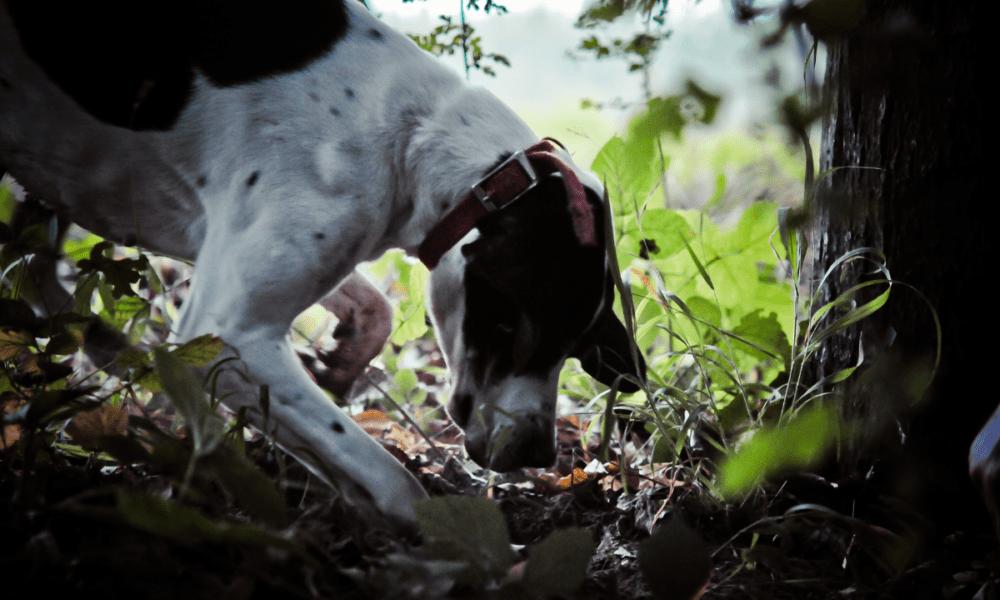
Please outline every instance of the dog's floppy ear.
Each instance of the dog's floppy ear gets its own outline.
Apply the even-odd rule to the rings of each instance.
[[[579,359],[584,370],[598,381],[610,387],[620,374],[637,375],[645,381],[646,365],[641,352],[637,353],[639,365],[632,359],[631,344],[628,332],[613,310],[614,286],[609,277],[605,279],[605,300],[604,305],[593,326],[570,355]],[[633,393],[639,390],[639,386],[628,380],[622,379],[619,384],[619,391],[626,393]]]
[[[595,327],[594,337],[589,339],[586,345],[573,352],[571,356],[579,359],[584,370],[598,381],[608,386],[612,385],[619,374],[627,374],[638,375],[645,380],[646,366],[642,353],[638,353],[639,365],[633,361],[630,345],[629,335],[624,326],[608,304]],[[633,393],[639,390],[639,386],[626,379],[621,379],[618,390],[624,393]]]

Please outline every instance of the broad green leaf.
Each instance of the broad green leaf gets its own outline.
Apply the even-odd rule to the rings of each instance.
[[[616,227],[622,227],[619,217],[634,214],[633,203],[637,201],[640,207],[644,204],[645,200],[658,183],[663,171],[652,145],[642,146],[635,144],[627,144],[622,138],[613,137],[606,143],[592,163],[591,170],[605,182],[616,222]]]
[[[88,233],[86,237],[82,240],[68,239],[63,243],[63,254],[75,263],[89,257],[95,246],[106,240],[92,233]]]
[[[192,339],[177,347],[171,354],[188,366],[197,368],[204,367],[216,359],[219,354],[225,346],[223,340],[211,334],[206,334]]]
[[[494,579],[504,576],[513,564],[516,556],[510,546],[510,541],[506,523],[500,510],[492,500],[485,498],[461,497],[436,497],[415,502],[413,506],[424,538],[429,542],[431,553],[439,560],[464,562],[469,566],[466,576],[472,581],[480,581],[485,578]]]
[[[662,259],[673,255],[685,247],[685,240],[691,240],[695,235],[685,219],[676,211],[659,208],[648,209],[643,215],[641,234],[644,239],[653,239],[656,244],[656,249],[650,253],[650,257]]]
[[[91,314],[91,304],[95,290],[100,280],[99,274],[95,273],[91,273],[84,275],[78,282],[74,291],[73,297],[74,301],[74,309],[76,313],[87,315]]]
[[[274,546],[301,555],[302,551],[294,543],[282,536],[248,524],[235,524],[211,520],[195,510],[146,493],[131,493],[123,490],[119,495],[118,510],[134,527],[189,543],[208,542],[225,542],[247,544],[257,546]]]
[[[193,442],[196,457],[204,456],[210,453],[222,439],[224,424],[212,408],[208,401],[201,382],[184,362],[161,347],[156,347],[153,352],[154,360],[154,370],[159,381],[170,399],[184,418]]]
[[[413,370],[409,369],[401,369],[395,376],[395,382],[400,388],[403,394],[408,394],[416,387],[417,381],[417,377]]]
[[[776,313],[772,312],[766,316],[762,316],[763,312],[760,308],[743,316],[738,325],[733,329],[732,333],[753,345],[741,344],[739,350],[750,354],[758,360],[767,360],[773,358],[766,353],[768,352],[779,355],[786,364],[790,361],[791,349],[788,339],[779,322]]]
[[[664,599],[688,600],[699,596],[699,592],[709,582],[711,575],[711,561],[708,547],[698,534],[684,525],[677,512],[669,523],[659,527],[650,537],[639,544],[638,561],[644,580],[656,597]]]
[[[122,330],[127,323],[141,311],[146,308],[148,312],[149,302],[142,298],[137,296],[124,296],[114,301],[113,308],[105,307],[108,311],[112,318],[110,326],[117,331]]]
[[[393,344],[402,345],[409,341],[422,337],[428,330],[425,319],[424,292],[429,271],[421,264],[413,264],[403,261],[400,267],[400,280],[407,280],[407,298],[403,300],[397,313],[400,320],[393,332],[391,337]]]
[[[679,140],[686,120],[681,110],[681,96],[673,96],[664,98],[652,98],[647,103],[647,109],[632,119],[628,127],[628,139],[630,144],[643,146],[652,149],[654,141],[664,134],[670,134],[675,140]]]
[[[739,498],[749,492],[751,488],[763,479],[776,473],[805,468],[819,460],[830,447],[837,434],[837,417],[834,410],[828,407],[819,407],[802,411],[788,423],[766,430],[759,431],[734,454],[726,459],[720,469],[720,492],[729,499]]]
[[[248,459],[226,445],[221,445],[200,464],[205,468],[211,469],[216,479],[235,499],[238,504],[252,514],[275,527],[282,528],[287,525],[286,509],[284,501],[271,479],[262,472]]]
[[[593,536],[589,530],[578,528],[568,528],[555,531],[541,542],[531,549],[522,583],[528,589],[546,595],[568,595],[574,592],[586,577],[588,566],[594,551]]]

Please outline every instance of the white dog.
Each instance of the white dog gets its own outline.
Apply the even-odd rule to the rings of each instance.
[[[397,247],[419,255],[432,270],[428,293],[430,313],[451,374],[449,412],[466,433],[466,448],[479,464],[498,470],[550,465],[554,459],[554,410],[559,369],[567,357],[576,355],[598,380],[634,390],[646,367],[634,359],[625,329],[612,312],[613,289],[604,250],[605,225],[600,182],[577,167],[559,144],[543,140],[493,95],[470,87],[405,36],[380,22],[359,1],[303,0],[272,4],[230,0],[90,3],[0,0],[0,163],[30,191],[67,218],[108,239],[195,262],[194,282],[171,340],[181,342],[206,333],[218,334],[238,355],[250,385],[230,369],[219,380],[230,407],[247,406],[259,425],[257,385],[269,384],[273,433],[286,449],[309,448],[351,495],[404,522],[413,521],[411,502],[426,495],[416,479],[345,414],[309,378],[286,340],[292,319],[348,278],[357,264]]]

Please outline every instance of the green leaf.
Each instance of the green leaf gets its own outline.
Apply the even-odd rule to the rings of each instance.
[[[689,79],[686,84],[688,95],[696,98],[703,108],[703,112],[699,120],[705,124],[711,124],[714,120],[719,106],[721,102],[721,96],[715,95],[708,92]]]
[[[105,307],[112,316],[111,327],[118,331],[122,330],[126,324],[145,308],[148,313],[149,307],[149,302],[141,297],[135,296],[123,296],[115,301],[113,307]]]
[[[150,359],[149,354],[134,348],[126,348],[118,353],[115,360],[116,364],[123,368],[130,369],[138,369],[150,366]]]
[[[407,280],[407,298],[402,301],[397,312],[399,323],[395,328],[391,337],[393,344],[402,345],[409,341],[422,337],[428,330],[425,319],[424,292],[429,271],[421,264],[410,264],[402,260],[398,266],[400,273],[400,280]]]
[[[711,575],[711,562],[708,547],[698,534],[685,526],[676,514],[670,522],[659,527],[650,538],[640,543],[638,557],[639,564],[644,580],[657,597],[666,600],[689,600],[697,597],[698,592],[708,583]]]
[[[131,493],[123,490],[119,493],[118,510],[131,525],[140,529],[179,540],[188,543],[211,542],[227,542],[260,546],[274,546],[302,556],[304,554],[299,547],[286,538],[249,524],[236,524],[212,521],[195,510],[146,493]]]
[[[69,333],[64,331],[55,335],[51,338],[46,346],[46,352],[55,355],[67,355],[75,353],[78,348],[75,338]]]
[[[417,377],[413,370],[409,369],[402,369],[395,376],[395,382],[400,388],[403,394],[408,394],[416,387],[417,381]]]
[[[624,139],[614,136],[604,145],[591,165],[591,169],[607,186],[614,216],[634,215],[633,203],[637,202],[641,207],[662,176],[663,170],[652,144],[626,143]],[[618,222],[616,226],[621,227],[624,223]]]
[[[286,507],[283,498],[276,488],[272,479],[259,470],[251,461],[226,445],[220,445],[213,453],[202,462],[202,466],[212,471],[216,480],[234,497],[237,503],[249,512],[274,527],[282,528],[287,525]]]
[[[192,339],[176,348],[171,354],[188,366],[198,368],[207,366],[211,362],[216,359],[219,354],[225,346],[224,342],[219,338],[211,334],[206,334]]]
[[[73,294],[75,312],[86,315],[91,314],[91,305],[94,292],[100,280],[100,276],[96,273],[91,273],[83,276],[78,282]]]
[[[505,575],[514,563],[516,556],[511,548],[506,523],[500,510],[492,500],[485,498],[461,497],[437,497],[415,502],[413,506],[423,537],[428,541],[432,555],[439,560],[464,562],[468,567],[464,576],[466,581],[480,581],[485,578],[497,579]]]
[[[726,498],[733,499],[743,496],[756,484],[764,478],[777,473],[805,468],[819,460],[830,447],[837,434],[837,417],[835,411],[827,406],[802,411],[788,423],[768,430],[759,431],[740,448],[738,452],[725,460],[720,469],[720,491]]]
[[[527,589],[534,590],[545,595],[568,595],[575,591],[586,577],[588,566],[594,551],[594,544],[591,532],[580,528],[568,528],[555,531],[540,543],[532,548],[522,583]]]
[[[652,257],[663,259],[675,254],[685,246],[685,241],[693,239],[695,235],[688,223],[680,214],[675,211],[659,208],[654,208],[646,211],[642,216],[642,226],[641,231],[644,238],[655,240],[658,251],[653,253]]]
[[[681,109],[681,95],[663,98],[652,98],[647,103],[647,110],[633,118],[630,122],[628,128],[628,137],[631,144],[638,144],[652,147],[652,142],[665,133],[669,134],[679,141],[686,121]]]
[[[625,9],[625,0],[600,0],[581,14],[577,23],[577,27],[594,27],[600,22],[611,22],[623,14]]]
[[[755,346],[749,345],[743,345],[738,348],[760,360],[766,360],[772,358],[767,352],[779,355],[786,365],[790,360],[791,349],[788,339],[777,318],[776,313],[772,312],[765,317],[761,316],[763,311],[757,308],[752,312],[743,316],[739,324],[733,329],[732,333]]]
[[[151,313],[151,305],[148,301],[143,301],[143,305],[134,313],[126,333],[126,337],[129,345],[133,346],[139,343],[146,329]]]
[[[89,233],[83,240],[67,239],[63,245],[63,254],[75,263],[80,261],[89,257],[95,246],[106,240],[92,233]]]
[[[156,347],[153,352],[155,364],[154,370],[167,395],[184,418],[194,445],[195,455],[199,457],[207,455],[219,444],[224,433],[224,425],[221,418],[215,413],[207,399],[200,380],[194,374],[180,359],[161,347]]]

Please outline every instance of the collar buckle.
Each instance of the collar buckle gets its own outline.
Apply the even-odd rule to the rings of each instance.
[[[510,204],[522,196],[538,184],[538,176],[523,150],[519,150],[512,155],[472,187],[472,191],[488,212],[492,212]],[[488,181],[506,169],[513,163],[517,163],[530,181],[527,185],[508,199],[496,198],[487,193],[484,187]]]

